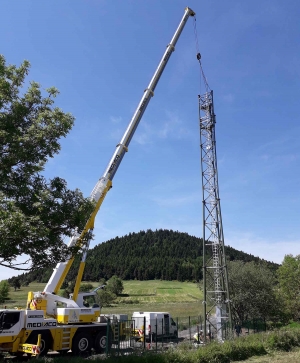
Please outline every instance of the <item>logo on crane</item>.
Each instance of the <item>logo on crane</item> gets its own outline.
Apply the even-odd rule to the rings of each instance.
[[[55,321],[51,321],[53,322],[43,322],[31,323],[27,323],[27,328],[46,327],[44,326],[47,326],[52,327],[57,326],[57,322]]]

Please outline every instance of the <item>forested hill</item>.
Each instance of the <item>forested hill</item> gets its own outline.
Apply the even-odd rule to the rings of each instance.
[[[150,280],[154,279],[187,281],[198,280],[202,279],[202,263],[203,249],[202,239],[188,235],[187,233],[176,232],[171,230],[149,230],[136,233],[130,233],[122,237],[117,237],[94,247],[88,253],[83,280],[88,281],[98,281],[102,278],[108,279],[115,274],[123,280]],[[224,247],[229,260],[241,260],[247,262],[253,261],[266,263],[272,269],[276,270],[279,265],[265,261],[246,253],[234,249],[230,247]],[[42,282],[47,282],[53,269],[41,274],[34,273],[26,274],[30,281],[39,280]],[[70,281],[75,279],[78,271],[79,259],[76,260],[67,278]]]

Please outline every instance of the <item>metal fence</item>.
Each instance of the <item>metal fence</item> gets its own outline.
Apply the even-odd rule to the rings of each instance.
[[[177,318],[175,319],[177,329],[174,334],[167,333],[163,319],[156,319],[155,325],[150,333],[146,326],[146,320],[144,317],[144,324],[142,329],[137,329],[134,320],[122,320],[116,319],[108,320],[107,331],[107,339],[111,343],[107,345],[106,353],[110,355],[119,355],[128,354],[134,351],[140,351],[151,350],[155,352],[171,348],[181,343],[199,344],[205,341],[208,342],[216,338],[216,333],[211,325],[207,322],[207,331],[205,337],[203,332],[204,326],[204,321],[202,316],[190,316],[185,318]],[[265,319],[260,318],[245,321],[240,324],[241,331],[237,334],[236,329],[236,325],[232,327],[226,326],[224,334],[227,338],[231,338],[239,336],[265,331],[267,330],[267,325]]]
[[[155,325],[151,327],[152,331],[149,331],[146,326],[146,318],[144,318],[144,323],[141,329],[137,329],[134,320],[126,320],[112,319],[108,321],[107,338],[110,343],[108,346],[107,353],[113,355],[117,355],[128,354],[128,352],[149,350],[156,351],[161,351],[172,347],[184,341],[194,342],[197,333],[198,337],[202,329],[203,320],[201,316],[190,316],[186,318],[175,318],[176,326],[171,332],[168,326],[167,328],[164,319],[155,319]]]
[[[259,332],[267,331],[267,324],[265,319],[263,318],[257,318],[255,319],[244,321],[241,323],[242,330],[242,334],[258,333]]]

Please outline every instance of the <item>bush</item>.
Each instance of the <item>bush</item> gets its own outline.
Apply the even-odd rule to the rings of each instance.
[[[81,282],[79,291],[82,292],[89,292],[93,290],[94,288],[94,286],[90,283],[82,283]]]
[[[120,303],[125,304],[138,304],[140,303],[138,299],[134,300],[130,299],[126,300],[120,300]]]
[[[300,330],[286,331],[282,329],[282,330],[277,331],[270,334],[269,335],[266,342],[269,349],[274,350],[286,351],[290,351],[293,347],[300,346]]]
[[[10,286],[7,280],[4,280],[0,281],[0,303],[4,303],[6,299],[8,299],[9,292],[10,288]]]

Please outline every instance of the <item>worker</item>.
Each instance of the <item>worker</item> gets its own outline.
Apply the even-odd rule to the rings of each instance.
[[[238,338],[239,336],[242,332],[242,328],[239,322],[237,324],[236,322],[235,329],[235,331]]]
[[[204,339],[203,330],[200,330],[200,331],[196,333],[193,337],[195,342],[200,343],[198,344],[202,344],[204,343]]]

